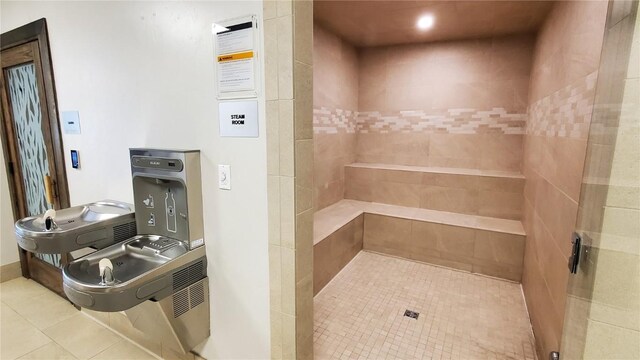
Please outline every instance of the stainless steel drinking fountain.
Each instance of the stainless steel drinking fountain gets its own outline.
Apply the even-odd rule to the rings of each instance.
[[[137,234],[133,205],[117,201],[105,200],[54,211],[50,210],[43,214],[22,219],[16,222],[15,229],[17,243],[22,248],[33,253],[50,254],[56,254],[68,253],[82,248],[91,247],[99,249],[127,239]]]
[[[202,192],[199,151],[181,151],[146,149],[130,149],[130,156],[133,184],[136,222],[138,235],[122,242],[100,250],[68,264],[63,269],[64,291],[70,300],[81,307],[96,311],[124,311],[134,327],[171,348],[184,353],[190,350],[209,336],[209,295],[203,232]]]

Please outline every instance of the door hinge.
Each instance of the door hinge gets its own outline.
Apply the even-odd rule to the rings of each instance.
[[[576,274],[578,269],[578,265],[580,260],[581,245],[582,241],[581,237],[578,233],[574,232],[572,235],[572,250],[571,255],[568,260],[568,267],[571,274]]]
[[[14,163],[11,161],[9,161],[8,164],[8,172],[10,175],[14,175]]]

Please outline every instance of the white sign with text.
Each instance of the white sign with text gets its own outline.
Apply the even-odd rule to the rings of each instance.
[[[225,137],[259,137],[258,118],[258,104],[257,100],[251,100],[249,101],[223,101],[219,103],[220,136]]]

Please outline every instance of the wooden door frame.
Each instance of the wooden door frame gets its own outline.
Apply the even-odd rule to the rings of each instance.
[[[58,116],[57,98],[49,45],[46,19],[43,18],[30,23],[0,35],[0,52],[35,41],[37,50],[34,58],[39,60],[42,73],[42,97],[39,101],[44,102],[47,119],[43,118],[44,128],[48,128],[51,136],[51,152],[54,168],[50,173],[55,182],[53,188],[55,192],[54,209],[70,207],[69,195],[61,132]],[[10,165],[12,158],[11,151],[9,147],[10,136],[4,123],[10,119],[4,119],[10,110],[7,103],[2,103],[3,110],[0,114],[3,123],[0,127],[0,132],[3,142],[3,149],[8,176],[11,176],[20,169],[13,169],[14,165]],[[52,272],[44,262],[33,267],[34,274],[30,274],[26,250],[19,250],[22,271],[22,275],[28,278],[37,275],[47,279],[47,274]],[[19,205],[22,200],[19,195],[14,180],[9,182],[14,221],[27,216],[25,208]],[[62,289],[60,284],[53,289],[60,293]],[[66,254],[62,254],[63,262],[67,258]],[[56,284],[44,284],[53,286]]]

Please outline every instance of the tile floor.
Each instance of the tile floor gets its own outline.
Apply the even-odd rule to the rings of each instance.
[[[157,359],[152,355],[78,311],[68,302],[31,280],[17,278],[0,284],[0,360],[19,359],[119,359],[124,360]]]
[[[520,285],[515,283],[362,251],[314,298],[314,354],[317,359],[536,359],[533,336]],[[406,309],[419,312],[418,320],[403,316]]]

